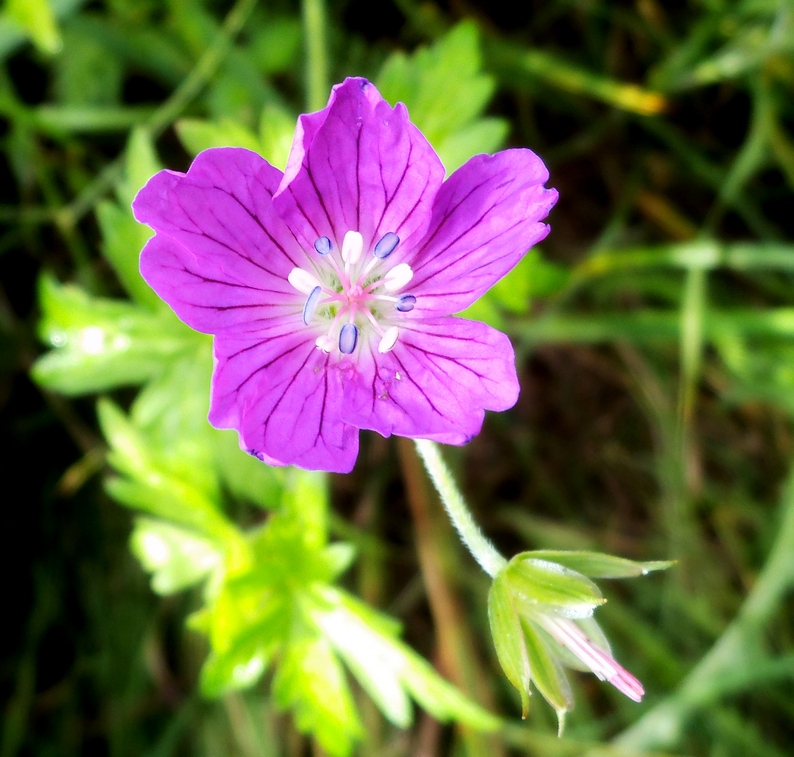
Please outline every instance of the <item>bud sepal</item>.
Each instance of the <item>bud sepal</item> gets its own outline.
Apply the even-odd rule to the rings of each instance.
[[[520,692],[523,717],[527,717],[531,682],[557,713],[561,734],[565,715],[573,706],[573,696],[564,668],[593,672],[599,679],[607,681],[632,700],[639,702],[644,694],[642,684],[614,660],[607,639],[593,617],[594,610],[606,601],[590,577],[622,578],[641,575],[669,567],[671,562],[638,562],[594,552],[569,552],[544,550],[521,553],[512,558],[495,576],[488,598],[488,615],[498,659],[508,679]]]

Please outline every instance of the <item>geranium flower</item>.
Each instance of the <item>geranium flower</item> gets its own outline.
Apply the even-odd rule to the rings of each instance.
[[[359,429],[461,445],[480,430],[485,410],[507,410],[519,395],[513,352],[508,337],[484,324],[451,316],[467,307],[513,267],[550,229],[543,222],[558,194],[544,187],[549,172],[531,150],[517,149],[474,157],[445,180],[441,161],[400,104],[392,109],[368,80],[352,78],[334,88],[326,109],[300,117],[284,174],[253,152],[238,148],[211,149],[199,154],[186,174],[163,170],[151,179],[134,200],[134,215],[157,232],[141,252],[141,274],[183,321],[198,331],[214,334],[215,365],[209,419],[216,427],[237,429],[244,449],[268,462],[341,472],[351,471],[357,455]]]

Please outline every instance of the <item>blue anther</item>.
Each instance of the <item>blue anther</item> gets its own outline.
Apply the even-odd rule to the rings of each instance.
[[[416,301],[416,296],[409,294],[405,294],[400,296],[395,305],[395,308],[400,312],[409,312],[414,309]]]
[[[355,349],[358,337],[358,327],[354,324],[348,323],[343,325],[340,331],[339,342],[339,348],[342,353],[347,354],[351,354]]]
[[[387,232],[376,244],[372,253],[379,259],[384,259],[392,253],[400,242],[399,236],[393,232]]]
[[[331,240],[327,236],[322,236],[317,239],[314,244],[314,248],[317,253],[323,256],[327,255],[332,251],[333,247]]]
[[[307,298],[303,311],[303,316],[302,316],[304,324],[308,325],[308,324],[312,317],[316,308],[318,301],[321,295],[321,286],[315,286],[312,290]]]

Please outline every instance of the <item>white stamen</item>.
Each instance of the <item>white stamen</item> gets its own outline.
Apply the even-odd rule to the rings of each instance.
[[[386,330],[382,338],[379,343],[378,348],[379,353],[384,354],[390,351],[394,346],[397,340],[399,332],[397,326],[392,326]]]
[[[383,279],[383,283],[386,290],[390,292],[394,292],[401,289],[410,282],[413,277],[413,271],[407,263],[400,263],[390,270]]]
[[[288,277],[288,281],[295,289],[304,294],[309,295],[316,287],[321,286],[320,282],[313,275],[301,268],[293,268]]]
[[[360,232],[349,230],[344,237],[342,247],[342,258],[346,265],[346,268],[357,263],[361,257],[363,249],[363,238]]]
[[[317,338],[315,342],[315,345],[324,352],[329,353],[333,350],[336,345],[335,341],[328,333]]]

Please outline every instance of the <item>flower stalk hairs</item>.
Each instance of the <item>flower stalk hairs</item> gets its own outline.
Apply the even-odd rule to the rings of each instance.
[[[214,362],[209,421],[217,427],[237,429],[242,447],[265,462],[340,472],[351,471],[357,457],[359,429],[459,445],[480,431],[485,410],[506,410],[516,402],[518,391],[514,352],[507,336],[484,324],[455,317],[515,266],[528,249],[546,236],[550,228],[543,222],[557,198],[557,192],[544,186],[549,174],[540,158],[525,148],[475,156],[444,181],[444,165],[400,104],[392,108],[368,80],[353,77],[335,87],[325,110],[300,116],[286,170],[282,173],[258,155],[242,148],[219,148],[200,153],[186,174],[163,170],[150,180],[132,203],[136,218],[157,231],[141,253],[141,275],[189,327],[214,335]]]

